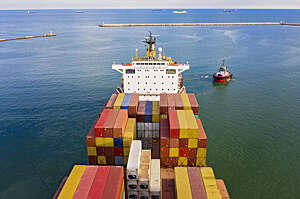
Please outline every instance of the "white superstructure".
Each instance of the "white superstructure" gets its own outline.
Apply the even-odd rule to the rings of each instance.
[[[146,38],[145,42],[149,45],[147,52],[147,57],[145,58],[138,57],[137,52],[136,53],[136,57],[132,59],[131,64],[113,64],[112,68],[123,74],[122,81],[122,88],[125,93],[154,94],[167,93],[179,93],[183,89],[181,72],[189,69],[189,64],[178,64],[169,57],[162,55],[162,50],[163,49],[159,48],[159,54],[156,58],[155,41],[155,37],[153,41],[151,33],[149,39]]]

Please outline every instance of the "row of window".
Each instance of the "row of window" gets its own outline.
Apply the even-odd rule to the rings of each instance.
[[[145,63],[134,63],[137,65],[166,65],[166,63],[153,63],[149,62],[151,63],[147,62]]]
[[[173,91],[171,90],[176,91],[176,89],[166,89],[162,88],[162,89],[159,90],[162,91]],[[142,90],[146,91],[145,87],[144,89],[138,89],[140,88],[136,89],[139,91]],[[157,91],[160,89],[155,88],[157,89],[153,89],[153,91]],[[128,91],[130,91],[130,88],[128,88]],[[151,87],[149,90],[152,91]]]
[[[129,76],[128,74],[127,78],[131,78],[129,77],[133,78],[135,76]],[[174,78],[174,76],[167,76],[168,78],[172,78],[170,77]],[[150,78],[150,76],[145,76],[145,78]],[[164,76],[161,76],[161,78],[164,78]],[[140,78],[140,76],[136,76],[139,78]],[[156,78],[156,76],[152,76],[155,78]]]
[[[128,86],[130,83],[131,82],[127,82]],[[141,82],[137,82],[138,86],[140,83]],[[156,82],[152,82],[154,83],[155,86],[156,84]],[[162,85],[164,85],[164,82],[162,82]],[[174,83],[175,82],[172,82],[172,86]],[[147,85],[147,82],[144,83]]]

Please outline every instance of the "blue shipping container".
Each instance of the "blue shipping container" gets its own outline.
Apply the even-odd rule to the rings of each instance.
[[[132,94],[126,94],[123,100],[121,107],[121,109],[128,109],[129,104],[131,97]]]

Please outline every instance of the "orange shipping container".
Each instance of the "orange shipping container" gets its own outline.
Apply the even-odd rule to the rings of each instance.
[[[113,109],[114,104],[116,99],[118,95],[116,94],[112,94],[112,95],[108,101],[106,105],[106,108],[111,109]]]
[[[201,148],[206,148],[207,146],[207,137],[203,127],[202,123],[200,119],[196,119],[197,124],[198,126],[199,132],[198,143],[198,147]]]
[[[121,109],[118,114],[114,125],[113,132],[113,137],[118,138],[122,138],[122,136],[124,133],[128,118],[128,113],[127,109]]]
[[[216,181],[218,189],[219,189],[222,199],[230,199],[229,195],[226,188],[224,181],[221,179],[217,179]]]
[[[167,95],[168,99],[168,110],[175,110],[175,95],[177,94],[169,94]]]
[[[108,116],[107,115],[107,119],[104,124],[103,129],[104,133],[104,137],[113,137],[113,130],[114,126],[119,110],[120,109],[111,109],[111,110]]]
[[[135,93],[134,92],[131,96],[131,98],[129,104],[128,113],[130,117],[136,117],[138,106],[139,99],[139,95]]]

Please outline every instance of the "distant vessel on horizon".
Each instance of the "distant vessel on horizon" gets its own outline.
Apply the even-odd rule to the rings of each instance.
[[[173,11],[173,13],[178,14],[184,14],[188,12],[185,10],[181,11]]]
[[[89,11],[86,10],[80,10],[76,11],[76,13],[85,13]]]

